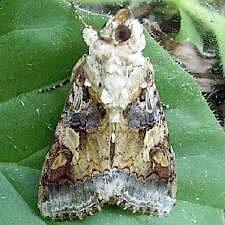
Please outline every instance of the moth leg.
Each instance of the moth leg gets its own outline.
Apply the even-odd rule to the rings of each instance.
[[[94,45],[92,44],[99,39],[97,31],[92,28],[91,26],[86,23],[81,15],[78,11],[77,7],[75,6],[73,2],[70,2],[75,13],[77,17],[77,20],[78,18],[84,27],[85,27],[83,31],[83,38],[86,44],[89,46]]]
[[[83,38],[85,42],[88,46],[92,46],[94,42],[95,44],[96,40],[98,40],[98,34],[96,30],[95,30],[91,27],[86,27],[83,31]]]

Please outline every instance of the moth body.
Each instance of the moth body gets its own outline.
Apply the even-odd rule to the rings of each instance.
[[[84,39],[89,47],[89,54],[81,58],[74,67],[71,78],[73,84],[56,129],[54,141],[47,155],[44,163],[40,182],[38,206],[44,217],[49,217],[53,219],[66,219],[81,218],[101,209],[104,204],[112,199],[118,205],[125,209],[149,214],[162,215],[167,215],[175,203],[176,187],[175,156],[169,141],[168,131],[164,117],[163,110],[155,84],[153,68],[148,58],[144,57],[142,51],[145,46],[145,39],[142,26],[138,21],[130,16],[128,10],[121,9],[114,17],[110,18],[104,28],[99,32],[89,27],[84,29]]]

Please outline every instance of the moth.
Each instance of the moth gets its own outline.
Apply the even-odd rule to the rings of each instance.
[[[146,42],[142,26],[137,19],[133,18],[127,9],[121,9],[112,17],[108,21],[104,27],[98,32],[89,26],[83,30],[83,39],[89,47],[89,54],[82,57],[74,66],[71,77],[72,87],[55,131],[55,137],[44,162],[40,181],[38,199],[38,207],[43,216],[58,220],[81,218],[100,210],[104,203],[110,202],[135,212],[158,215],[167,215],[175,204],[176,188],[175,156],[169,141],[168,131],[162,107],[156,87],[153,68],[148,58],[144,57],[142,51],[145,47]]]

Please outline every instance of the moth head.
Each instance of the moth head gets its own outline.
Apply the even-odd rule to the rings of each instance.
[[[115,16],[109,19],[105,26],[100,32],[100,37],[107,42],[116,46],[121,46],[128,47],[133,51],[140,51],[144,49],[145,45],[145,38],[143,32],[143,28],[142,26],[137,19],[133,18],[130,13],[128,9],[122,9],[117,12]]]

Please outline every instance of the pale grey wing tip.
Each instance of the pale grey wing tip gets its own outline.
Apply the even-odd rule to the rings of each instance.
[[[115,203],[125,209],[131,210],[132,212],[136,212],[160,216],[164,216],[168,214],[176,203],[175,195],[175,191],[173,191],[173,183],[170,189],[168,187],[168,183],[160,180],[144,179],[133,174],[126,170],[118,169],[113,169],[112,171],[108,172],[93,174],[92,177],[82,182],[77,182],[73,184],[65,184],[61,186],[55,187],[48,186],[47,198],[45,197],[43,186],[40,187],[39,192],[39,201],[38,206],[43,216],[56,220],[72,219],[77,218],[81,219],[87,215],[91,215],[95,212],[100,210],[102,205],[112,199],[113,199]]]
[[[56,210],[52,210],[52,206],[49,207],[48,203],[44,202],[46,203],[39,204],[39,206],[38,206],[42,216],[46,218],[49,218],[53,220],[72,220],[77,218],[82,220],[85,217],[89,215],[93,215],[95,212],[100,211],[101,211],[101,207],[96,204],[91,204],[87,207],[83,209],[78,211],[78,210],[68,207],[61,209]],[[50,202],[49,204],[51,204]]]
[[[121,186],[125,186],[123,190],[115,194],[117,196],[116,200],[116,204],[120,206],[125,209],[131,210],[133,212],[138,212],[151,215],[164,216],[168,215],[174,206],[176,201],[175,197],[176,195],[175,180],[172,184],[168,189],[168,182],[163,181],[159,180],[157,181],[149,178],[145,178],[145,179],[141,177],[137,178],[136,175],[130,173],[124,170],[118,170],[114,172],[114,179],[116,183],[116,178],[122,177],[123,178]]]
[[[71,220],[77,218],[81,219],[86,216],[91,215],[95,212],[101,210],[101,206],[102,204],[96,192],[94,194],[92,186],[87,186],[91,184],[86,182],[86,186],[83,182],[79,182],[75,184],[65,184],[61,186],[56,186],[48,187],[48,198],[44,200],[44,194],[42,188],[44,187],[40,187],[39,194],[38,207],[43,217],[50,218],[54,220],[62,220],[69,219]],[[81,187],[82,184],[82,189]]]
[[[156,180],[149,178],[138,177],[127,170],[119,169],[114,168],[110,173],[101,173],[95,174],[92,178],[104,201],[108,201],[111,197],[115,203],[125,209],[131,210],[133,212],[137,212],[154,215],[160,216],[167,215],[171,211],[175,204],[176,200],[175,198],[176,194],[175,180],[169,184],[168,181]]]
[[[144,202],[145,201],[139,202],[135,202],[131,200],[128,196],[121,198],[118,199],[117,204],[118,205],[124,209],[127,209],[133,212],[134,213],[138,212],[138,213],[151,215],[160,216],[167,216],[173,208],[175,205],[176,201],[177,200],[168,196],[158,195],[154,200],[154,196],[153,195],[152,200]]]

